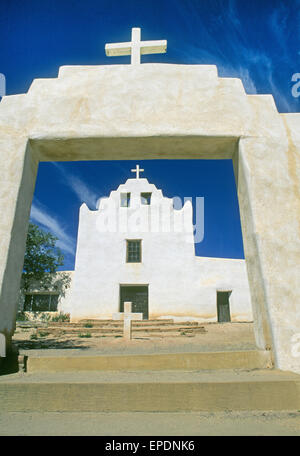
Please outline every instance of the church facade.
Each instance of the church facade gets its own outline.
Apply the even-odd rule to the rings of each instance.
[[[85,203],[80,208],[75,268],[72,277],[71,286],[66,296],[58,300],[58,310],[70,314],[71,321],[78,321],[82,319],[112,319],[116,313],[124,311],[124,302],[132,302],[132,312],[142,313],[144,319],[155,319],[172,318],[176,321],[193,320],[202,321],[252,321],[251,302],[245,260],[201,257],[195,255],[193,216],[192,203],[188,201],[180,208],[174,208],[173,199],[165,197],[160,189],[146,179],[139,177],[139,170],[137,166],[137,177],[128,179],[106,198],[101,198],[96,211],[89,210]]]

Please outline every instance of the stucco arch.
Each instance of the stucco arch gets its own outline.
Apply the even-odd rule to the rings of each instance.
[[[4,97],[0,105],[0,205],[2,217],[0,225],[1,240],[0,249],[0,333],[5,334],[8,346],[15,327],[15,318],[27,227],[37,170],[39,161],[122,159],[203,158],[210,159],[233,158],[240,209],[245,252],[255,320],[255,329],[258,347],[272,349],[276,367],[300,372],[300,355],[296,356],[291,342],[300,331],[299,303],[300,299],[299,270],[300,244],[300,141],[300,114],[279,114],[271,95],[246,95],[240,79],[218,78],[216,66],[189,65],[145,64],[140,66],[120,65],[85,67],[61,67],[58,78],[35,80],[27,94]]]

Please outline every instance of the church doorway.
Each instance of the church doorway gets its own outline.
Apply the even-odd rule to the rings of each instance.
[[[217,309],[218,323],[231,322],[229,297],[231,293],[231,291],[217,291]]]
[[[120,312],[124,312],[124,302],[129,301],[127,302],[132,302],[132,313],[143,313],[143,319],[148,320],[148,285],[138,285],[140,286],[132,285],[120,285]]]

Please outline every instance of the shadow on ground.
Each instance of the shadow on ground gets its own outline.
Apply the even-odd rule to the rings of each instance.
[[[37,340],[21,340],[15,341],[15,345],[17,346],[18,350],[41,349],[87,349],[91,347],[81,344],[77,340],[71,339],[63,341],[60,341],[56,339],[47,339],[43,340],[39,339]]]
[[[6,357],[0,359],[0,375],[6,375],[18,372],[19,370],[19,363],[18,359],[19,355],[19,351],[17,347],[13,346],[12,350],[8,353]]]

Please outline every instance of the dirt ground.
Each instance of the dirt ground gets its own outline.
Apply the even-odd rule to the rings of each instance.
[[[180,335],[171,337],[164,335],[157,337],[134,335],[133,339],[129,341],[125,341],[120,337],[91,337],[87,338],[75,336],[70,337],[62,336],[55,338],[51,336],[40,336],[36,339],[32,339],[32,335],[37,331],[33,328],[17,328],[13,340],[21,353],[29,351],[32,353],[36,351],[45,350],[49,353],[59,350],[62,355],[66,350],[70,356],[74,352],[82,351],[105,354],[112,353],[164,353],[187,352],[212,351],[235,350],[250,350],[255,348],[255,341],[253,327],[253,323],[208,323],[203,325],[207,332],[193,335]],[[42,334],[47,332],[46,328]]]

